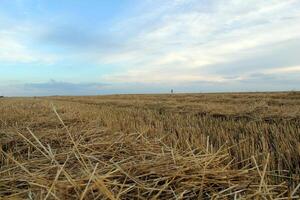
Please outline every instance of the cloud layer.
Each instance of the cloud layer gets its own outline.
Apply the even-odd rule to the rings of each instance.
[[[143,89],[133,89],[143,85],[145,92],[161,92],[174,87],[181,91],[190,91],[283,90],[300,89],[300,60],[298,54],[300,46],[300,2],[296,0],[277,0],[265,1],[253,0],[249,1],[237,0],[224,1],[192,0],[161,1],[157,0],[135,1],[124,1],[120,7],[117,2],[101,3],[94,1],[87,3],[82,2],[74,4],[62,3],[61,8],[57,6],[59,2],[46,3],[42,1],[33,0],[28,3],[20,1],[5,1],[9,9],[0,9],[0,69],[9,66],[27,66],[31,64],[37,67],[35,73],[40,73],[45,79],[31,80],[29,71],[20,82],[30,91],[38,91],[43,87],[48,88],[51,93],[63,94],[74,93],[82,94],[86,91],[98,93],[98,91],[90,88],[98,87],[97,83],[111,85],[103,93],[109,89],[116,92],[143,92]],[[44,67],[50,67],[58,73],[45,74]],[[68,70],[71,65],[82,69],[72,71]],[[1,86],[7,90],[9,84],[0,82]],[[66,80],[72,77],[78,77],[70,82]],[[86,71],[82,77],[78,76],[82,71]],[[3,79],[7,79],[3,70],[2,72]],[[55,82],[47,82],[51,79],[59,80]],[[14,17],[15,12],[19,14]]]

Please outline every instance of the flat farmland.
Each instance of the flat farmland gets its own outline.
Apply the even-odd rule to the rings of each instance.
[[[275,92],[273,93],[232,93],[198,94],[118,95],[96,96],[62,96],[19,98],[0,98],[0,199],[198,199],[300,199],[300,92]]]

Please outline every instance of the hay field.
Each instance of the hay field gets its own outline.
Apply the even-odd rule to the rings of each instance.
[[[74,97],[0,98],[0,199],[300,199],[300,92],[286,92],[284,93],[252,93],[206,94],[144,95],[123,95]]]

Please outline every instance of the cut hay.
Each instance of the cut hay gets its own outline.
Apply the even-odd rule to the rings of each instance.
[[[95,121],[86,122],[82,121],[74,121],[70,122],[64,118],[63,109],[57,110],[49,105],[52,114],[49,123],[50,129],[44,128],[36,129],[31,123],[26,126],[12,126],[6,129],[2,128],[0,148],[0,199],[137,199],[300,199],[299,190],[300,185],[292,186],[285,180],[289,180],[287,172],[283,170],[279,173],[275,170],[270,170],[271,155],[267,153],[260,155],[253,154],[246,159],[237,161],[230,153],[235,146],[224,145],[217,149],[213,147],[210,137],[203,138],[202,144],[196,144],[191,138],[180,136],[175,137],[174,133],[166,134],[154,134],[148,131],[115,131],[104,126],[102,127]],[[279,174],[284,181],[274,181]]]

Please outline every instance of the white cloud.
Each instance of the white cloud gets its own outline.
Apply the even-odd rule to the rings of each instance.
[[[0,62],[22,63],[26,63],[39,62],[45,64],[50,64],[55,62],[58,58],[57,56],[45,53],[41,53],[34,48],[30,42],[32,36],[35,36],[34,32],[38,30],[31,25],[27,24],[12,24],[11,26],[0,30]],[[30,37],[25,37],[29,35]]]
[[[26,52],[26,48],[21,44],[15,40],[11,38],[7,37],[3,37],[3,34],[0,38],[0,60],[3,61],[20,61],[25,62],[32,61],[32,56]]]
[[[250,48],[252,52],[256,49],[259,50],[267,46],[292,39],[299,38],[300,26],[299,2],[291,0],[285,1],[280,1],[276,0],[270,1],[248,1],[235,0],[231,1],[215,1],[207,6],[210,7],[203,10],[202,1],[179,1],[179,4],[186,7],[181,7],[177,4],[170,6],[162,6],[153,14],[149,15],[147,11],[139,16],[144,21],[142,22],[136,17],[130,19],[122,24],[122,28],[131,30],[143,23],[144,29],[140,29],[134,30],[133,36],[128,39],[124,45],[129,46],[134,48],[125,48],[116,53],[100,54],[100,60],[113,63],[117,62],[122,64],[126,70],[122,73],[106,76],[105,78],[110,81],[139,82],[163,80],[170,81],[191,81],[198,80],[223,81],[225,80],[221,74],[210,74],[205,72],[208,67],[226,62],[230,62],[242,58]],[[167,73],[165,71],[172,72],[172,76]]]
[[[205,82],[222,83],[246,80],[253,73],[274,74],[298,72],[300,61],[288,62],[289,52],[283,52],[285,58],[277,65],[266,67],[264,59],[261,54],[268,52],[272,55],[272,48],[277,44],[300,38],[300,0],[272,0],[268,1],[254,0],[217,0],[213,1],[205,0],[146,0],[139,4],[136,11],[132,10],[132,16],[121,16],[108,27],[103,27],[93,24],[79,22],[74,25],[56,20],[60,17],[68,16],[67,12],[62,15],[56,16],[54,20],[39,20],[35,19],[29,24],[12,20],[4,26],[0,18],[0,64],[7,62],[29,63],[38,62],[43,64],[53,63],[58,65],[58,61],[71,65],[75,63],[99,64],[99,68],[103,65],[116,67],[117,69],[104,71],[99,80],[114,83],[159,83],[163,84],[186,83],[201,81]],[[300,48],[286,49],[294,54]],[[237,68],[247,68],[248,71],[238,72]],[[252,59],[251,64],[245,63],[250,59]],[[268,56],[268,60],[277,60]]]
[[[292,73],[296,73],[296,72],[300,73],[300,66],[291,66],[287,67],[284,67],[276,68],[263,71],[267,74],[279,74]]]
[[[157,68],[158,69],[136,69],[128,70],[126,74],[115,74],[114,76],[108,75],[102,77],[101,80],[106,82],[115,83],[144,83],[151,84],[151,83],[167,85],[170,84],[174,85],[178,85],[187,83],[187,84],[196,82],[219,83],[231,82],[241,80],[245,78],[241,76],[236,76],[228,77],[220,75],[195,73],[191,71],[185,70],[178,68],[174,70],[165,69],[161,69]]]

